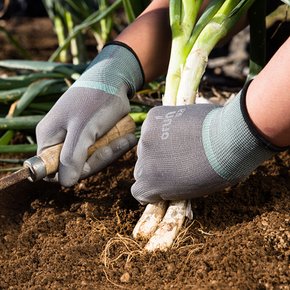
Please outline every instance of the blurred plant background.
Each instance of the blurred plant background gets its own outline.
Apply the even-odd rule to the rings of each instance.
[[[89,33],[95,38],[97,49],[99,52],[106,42],[110,40],[114,34],[118,34],[123,28],[135,19],[138,14],[147,7],[149,1],[123,0],[110,1],[108,0],[88,0],[84,1],[70,0],[43,0],[44,5],[50,18],[54,24],[54,28],[58,38],[59,47],[55,53],[51,56],[50,60],[54,60],[58,59],[64,63],[71,59],[74,64],[84,63],[87,59],[86,49],[84,43],[84,38]]]
[[[49,60],[57,60],[63,62],[72,62],[76,64],[88,62],[87,51],[85,44],[85,37],[91,36],[95,39],[97,50],[100,51],[105,43],[110,40],[130,23],[146,8],[150,1],[148,0],[50,0],[35,1],[29,0],[0,0],[0,17],[4,18],[8,18],[12,16],[43,16],[48,15],[53,24],[54,30],[57,36],[59,46]],[[12,38],[2,26],[1,30],[12,40]],[[21,47],[14,42],[21,51]]]
[[[145,9],[151,1],[146,0],[0,0],[0,37],[16,51],[12,56],[13,60],[0,58],[0,153],[36,152],[35,127],[57,100],[78,77],[85,69],[88,63],[102,48],[105,43],[113,39]],[[247,74],[241,73],[248,63],[248,55],[242,56],[236,54],[241,51],[239,42],[232,50],[228,45],[214,50],[206,73],[201,91],[205,91],[206,82],[208,82],[209,94],[217,96],[222,95],[215,90],[213,82],[219,86],[226,84],[227,89],[232,85],[233,89],[226,92],[228,98],[238,86],[243,84]],[[140,125],[150,107],[160,101],[164,90],[164,77],[147,85],[144,89],[138,93],[131,103],[133,116]],[[266,25],[269,37],[274,44],[273,39],[289,33],[289,19],[288,6],[277,0],[279,7],[267,17]],[[33,34],[33,25],[39,25],[38,30],[53,34],[54,43],[44,57],[39,58],[39,54],[47,47],[45,35],[38,39]],[[31,34],[28,39],[22,38],[21,32],[22,22],[15,22],[13,28],[17,27],[17,33],[6,25],[21,17],[28,19],[28,23],[32,23],[28,28]],[[27,49],[27,44],[34,41],[36,50]],[[45,18],[46,22],[41,22],[39,17]],[[42,27],[50,22],[52,26],[48,27]],[[245,38],[243,36],[243,45],[247,45]],[[228,67],[229,74],[225,75]],[[4,46],[1,51],[4,55]],[[282,1],[288,4],[288,0]],[[38,20],[33,22],[33,18]]]

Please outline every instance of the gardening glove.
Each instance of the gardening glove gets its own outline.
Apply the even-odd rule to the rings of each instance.
[[[136,55],[129,47],[122,43],[118,42],[113,42],[106,46],[91,63],[87,69],[73,85],[63,94],[48,113],[38,125],[36,129],[36,133],[39,153],[46,148],[56,144],[64,142],[60,157],[60,163],[57,178],[60,183],[64,186],[71,186],[77,182],[80,177],[86,177],[100,170],[117,158],[136,144],[135,136],[131,134],[116,140],[111,144],[98,150],[86,161],[88,148],[99,138],[112,128],[116,123],[130,111],[130,107],[129,98],[133,96],[136,90],[142,86],[144,77],[141,65]]]
[[[188,200],[223,189],[245,179],[254,169],[278,151],[285,150],[285,148],[279,148],[271,144],[260,135],[250,119],[246,109],[245,102],[246,87],[229,103],[223,107],[207,104],[201,104],[186,106],[162,106],[151,109],[141,129],[141,137],[137,149],[138,158],[134,172],[135,181],[131,190],[134,197],[142,204],[153,203],[162,200]]]

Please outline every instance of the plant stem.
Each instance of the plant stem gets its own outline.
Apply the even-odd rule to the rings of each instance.
[[[199,9],[201,5],[202,1],[200,0],[196,1],[186,0],[170,0],[170,23],[172,31],[172,43],[171,52],[168,70],[167,74],[166,81],[165,93],[163,99],[163,105],[175,105],[176,101],[176,97],[181,76],[181,72],[187,56],[186,51],[191,49],[187,46],[190,45],[189,40],[193,30]]]
[[[216,45],[229,31],[240,18],[243,12],[244,14],[254,1],[254,0],[243,1],[235,0],[226,0],[208,24],[203,29],[196,40],[188,56],[183,70],[181,74],[181,79],[178,91],[176,105],[183,105],[195,103],[195,100],[200,82],[208,61],[208,56],[212,50]]]
[[[100,21],[105,17],[111,13],[122,4],[122,0],[116,0],[113,4],[108,7],[104,12],[100,13],[98,11],[89,16],[89,17],[80,24],[76,26],[75,27],[73,31],[65,40],[63,44],[59,46],[57,50],[53,53],[49,59],[49,61],[53,61],[58,57],[62,50],[66,49],[68,46],[71,40],[72,39],[79,33],[83,30]]]
[[[53,20],[54,24],[55,30],[57,37],[59,45],[61,46],[64,44],[66,37],[66,30],[63,24],[62,20],[59,16],[55,15]],[[61,51],[59,55],[59,60],[62,62],[68,62],[69,56],[68,50],[66,49],[65,49]]]

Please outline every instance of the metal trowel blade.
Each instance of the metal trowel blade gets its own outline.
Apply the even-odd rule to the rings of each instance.
[[[30,169],[25,167],[11,174],[0,179],[0,191],[6,189],[6,188],[30,177]]]

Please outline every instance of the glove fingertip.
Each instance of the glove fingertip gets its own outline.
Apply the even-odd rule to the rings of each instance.
[[[130,148],[131,148],[136,145],[138,140],[137,139],[135,135],[136,134],[131,133],[129,134],[127,134],[126,137],[129,143]]]
[[[153,203],[159,201],[160,199],[158,196],[151,194],[150,195],[148,190],[146,190],[146,184],[143,184],[143,182],[136,181],[132,186],[131,189],[131,193],[134,198],[140,203],[143,205],[145,205],[149,203]],[[148,183],[147,186],[148,188]],[[148,198],[149,197],[151,198]]]
[[[80,173],[70,167],[60,165],[58,175],[58,180],[61,185],[65,187],[70,187],[76,184],[78,181],[80,177]]]
[[[83,167],[82,171],[79,178],[83,179],[88,177],[95,173],[99,172],[100,171],[110,164],[113,160],[113,152],[111,148],[107,146],[106,146],[96,150],[89,158],[85,163]]]

